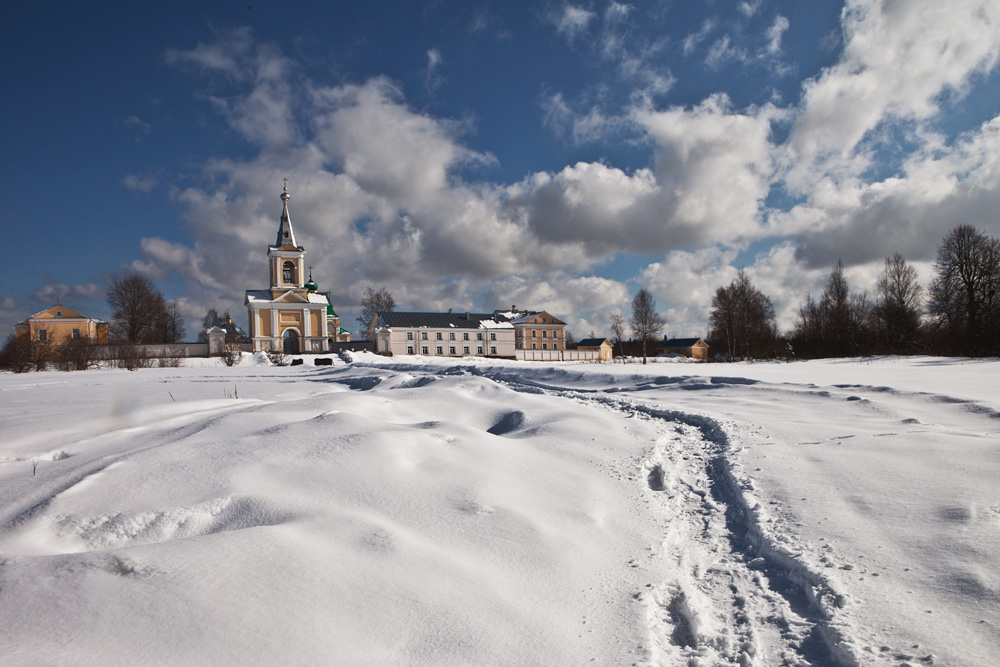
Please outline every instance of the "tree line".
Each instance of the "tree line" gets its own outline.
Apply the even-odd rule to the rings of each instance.
[[[1000,356],[1000,240],[964,224],[950,231],[938,246],[933,278],[926,291],[919,283],[916,270],[898,253],[888,256],[872,293],[852,291],[845,276],[842,262],[838,261],[818,299],[809,294],[799,308],[793,329],[784,337],[779,335],[772,301],[753,285],[750,278],[743,269],[729,285],[718,288],[713,298],[708,327],[708,342],[713,350],[720,350],[729,358],[763,358],[792,356],[802,358],[839,357],[872,354],[927,354],[981,356]]]

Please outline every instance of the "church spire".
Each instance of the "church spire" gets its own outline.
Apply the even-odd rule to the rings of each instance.
[[[283,191],[280,196],[283,203],[283,209],[280,220],[275,247],[282,247],[287,245],[298,246],[296,244],[288,210],[288,202],[290,195],[287,190],[287,178],[285,178]]]

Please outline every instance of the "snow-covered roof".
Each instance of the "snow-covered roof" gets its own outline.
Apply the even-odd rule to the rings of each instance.
[[[409,312],[391,311],[378,313],[379,326],[390,328],[448,328],[471,329],[510,329],[514,327],[509,322],[501,322],[494,318],[494,314],[474,313],[467,312],[457,313]]]

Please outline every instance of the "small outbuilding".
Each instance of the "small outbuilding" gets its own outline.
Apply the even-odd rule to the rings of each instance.
[[[681,354],[689,358],[696,360],[707,360],[709,346],[702,338],[672,338],[665,341],[657,350],[657,355]]]
[[[610,341],[605,338],[588,338],[578,342],[576,346],[578,350],[594,350],[599,351],[601,361],[613,361],[613,347]]]

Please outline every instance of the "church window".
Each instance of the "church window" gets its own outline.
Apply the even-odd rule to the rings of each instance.
[[[295,266],[293,262],[287,260],[283,265],[283,284],[296,284]]]

